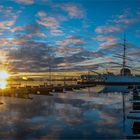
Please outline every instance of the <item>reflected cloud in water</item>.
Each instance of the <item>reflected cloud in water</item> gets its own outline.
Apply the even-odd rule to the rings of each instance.
[[[0,139],[6,138],[19,139],[31,139],[35,138],[40,139],[79,139],[102,138],[106,138],[104,139],[113,138],[124,138],[124,133],[122,130],[123,126],[122,125],[122,99],[120,93],[116,94],[110,93],[111,94],[93,93],[91,88],[91,92],[88,92],[88,90],[70,92],[64,93],[54,94],[54,96],[49,96],[33,95],[33,100],[29,100],[14,98],[4,97],[0,97],[0,98],[4,100],[1,100],[4,104],[0,106],[1,111],[0,114]]]

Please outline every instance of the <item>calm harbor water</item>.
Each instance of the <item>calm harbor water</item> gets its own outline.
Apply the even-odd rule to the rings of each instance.
[[[132,121],[125,119],[128,113],[131,109],[131,105],[129,102],[130,95],[128,94],[125,95],[125,112],[123,112],[122,93],[115,93],[111,92],[107,93],[98,93],[103,87],[99,86],[88,89],[89,88],[77,91],[71,91],[64,93],[52,93],[52,96],[35,95],[31,95],[34,99],[24,99],[11,97],[0,97],[0,102],[4,104],[0,104],[0,139],[125,139],[127,135],[131,135],[131,129]]]

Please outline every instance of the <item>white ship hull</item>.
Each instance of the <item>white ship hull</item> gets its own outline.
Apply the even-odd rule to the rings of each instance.
[[[101,74],[100,79],[106,83],[109,83],[116,84],[114,83],[119,84],[140,84],[140,76],[124,75],[126,76],[120,75],[102,75]]]
[[[85,75],[81,76],[82,81],[79,83],[86,83],[90,84],[91,83],[100,84],[115,85],[140,85],[140,76],[126,75],[125,76],[121,75],[115,75],[104,74],[100,75]]]

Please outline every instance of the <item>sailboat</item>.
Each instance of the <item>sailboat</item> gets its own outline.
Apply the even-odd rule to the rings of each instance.
[[[140,85],[140,76],[136,75],[134,75],[132,74],[130,69],[126,66],[126,40],[124,36],[123,51],[123,62],[122,67],[120,71],[120,74],[116,75],[112,73],[102,74],[101,74],[97,72],[96,73],[95,71],[96,75],[88,75],[90,74],[85,75],[81,75],[81,82],[92,83],[90,82],[98,84],[114,85]]]

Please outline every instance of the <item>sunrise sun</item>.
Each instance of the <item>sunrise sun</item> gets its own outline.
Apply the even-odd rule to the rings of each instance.
[[[0,71],[0,80],[7,80],[5,79],[9,78],[10,75],[9,74],[7,71]]]
[[[0,71],[0,87],[1,89],[5,89],[7,85],[7,81],[6,81],[9,77],[10,76],[8,72],[6,71]]]

